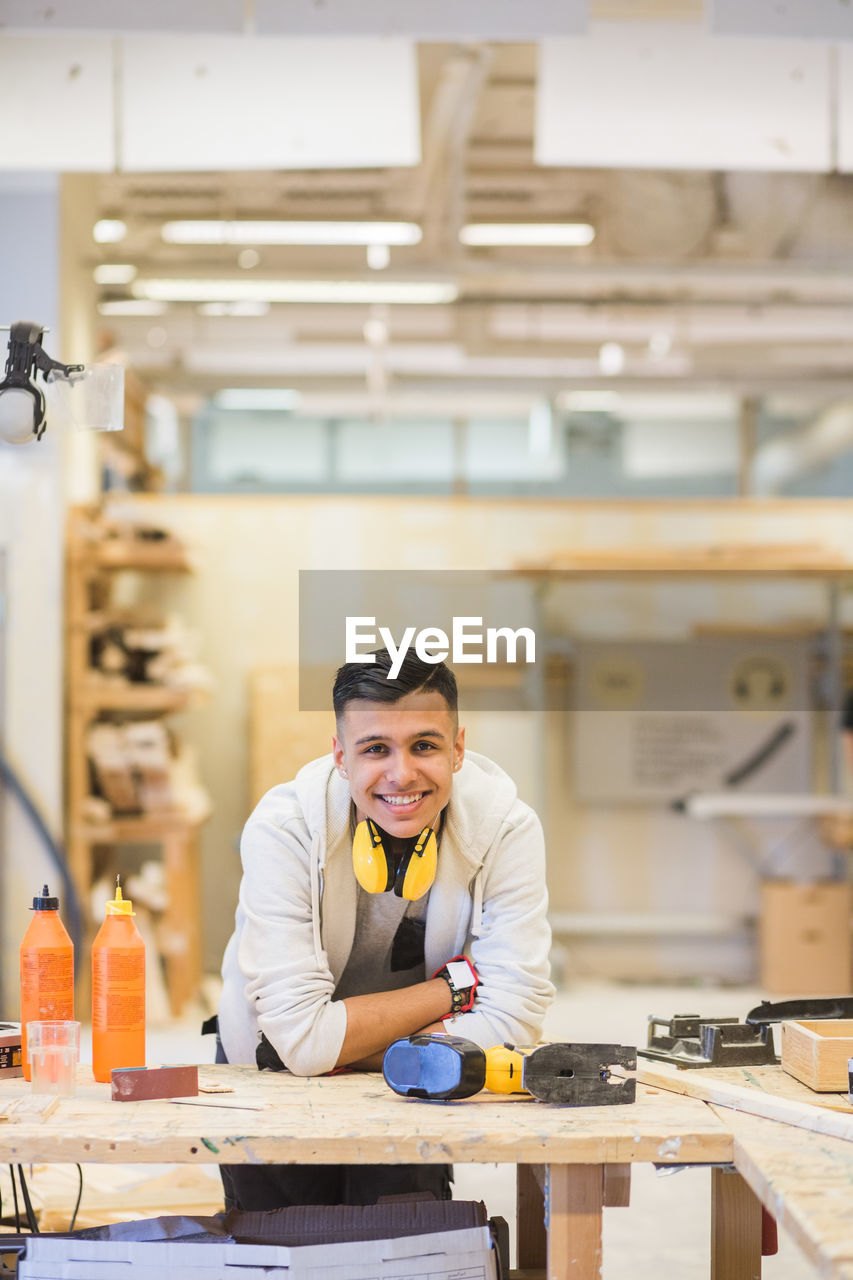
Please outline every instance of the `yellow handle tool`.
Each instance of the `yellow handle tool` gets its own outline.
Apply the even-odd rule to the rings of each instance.
[[[629,1103],[635,1100],[636,1080],[611,1073],[611,1066],[617,1066],[626,1071],[637,1071],[636,1047],[611,1044],[550,1043],[538,1046],[516,1046],[509,1043],[495,1046],[486,1051],[485,1088],[500,1094],[530,1094],[541,1101],[579,1106]]]
[[[503,1094],[525,1093],[529,1091],[522,1085],[523,1065],[527,1052],[511,1044],[496,1045],[486,1051],[486,1065],[485,1086],[488,1091]]]

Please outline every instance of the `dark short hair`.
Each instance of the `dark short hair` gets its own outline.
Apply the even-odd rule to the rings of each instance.
[[[426,663],[408,650],[397,675],[393,680],[388,674],[394,662],[386,648],[374,652],[375,661],[371,663],[347,663],[338,669],[333,688],[333,704],[336,718],[340,718],[349,702],[358,699],[386,703],[395,702],[412,693],[436,691],[444,698],[453,717],[458,715],[458,695],[456,679],[453,672],[444,662]]]

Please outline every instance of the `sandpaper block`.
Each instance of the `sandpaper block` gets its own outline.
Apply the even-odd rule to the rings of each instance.
[[[194,1096],[198,1096],[198,1066],[186,1065],[113,1069],[111,1073],[111,1097],[113,1101],[135,1101]]]

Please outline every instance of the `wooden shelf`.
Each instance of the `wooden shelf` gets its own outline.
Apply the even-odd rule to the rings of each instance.
[[[674,548],[640,547],[581,549],[559,554],[541,562],[520,562],[510,572],[514,576],[541,577],[562,574],[578,577],[709,576],[727,576],[738,578],[765,576],[832,578],[853,578],[853,561],[831,548],[805,544],[733,544]]]
[[[185,548],[174,540],[151,541],[115,538],[97,542],[83,542],[76,548],[80,563],[104,570],[134,570],[148,572],[167,572],[190,573],[195,570],[192,558]]]
[[[209,817],[209,809],[200,809],[196,813],[167,812],[152,814],[117,816],[104,823],[78,823],[71,829],[76,837],[91,843],[135,843],[156,842],[166,836],[181,832],[195,832]]]
[[[197,993],[202,971],[198,831],[209,815],[209,803],[200,788],[188,791],[187,809],[114,817],[102,822],[86,819],[91,784],[87,742],[91,726],[105,713],[123,713],[128,717],[158,718],[200,705],[209,696],[206,688],[183,688],[98,677],[90,665],[91,634],[111,621],[114,575],[124,569],[144,574],[189,573],[195,568],[187,549],[172,535],[152,540],[127,536],[111,537],[96,508],[71,508],[68,525],[66,588],[67,773],[66,788],[69,868],[87,925],[87,941],[91,943],[96,925],[89,906],[98,846],[129,844],[159,844],[168,900],[157,932],[172,1013],[177,1015]],[[78,1006],[85,1015],[90,997],[84,981],[78,993]],[[100,541],[95,537],[100,526],[105,532]]]
[[[159,714],[166,714],[185,710],[202,704],[206,697],[206,691],[201,689],[183,689],[151,684],[115,684],[84,681],[70,692],[71,705],[92,713],[107,711]]]

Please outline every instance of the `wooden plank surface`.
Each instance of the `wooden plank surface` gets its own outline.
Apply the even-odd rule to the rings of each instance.
[[[214,1094],[207,1105],[187,1106],[165,1101],[112,1104],[109,1085],[94,1083],[87,1068],[80,1068],[76,1098],[62,1099],[48,1124],[20,1122],[0,1128],[0,1161],[62,1161],[233,1163],[266,1162],[335,1163],[473,1162],[623,1164],[639,1161],[676,1164],[732,1161],[732,1141],[723,1124],[701,1102],[662,1091],[641,1089],[635,1105],[574,1108],[546,1104],[521,1096],[510,1098],[484,1093],[464,1102],[445,1104],[404,1099],[390,1092],[379,1073],[363,1073],[304,1079],[282,1074],[260,1073],[251,1067],[209,1066],[200,1071],[199,1085],[216,1079],[234,1088],[219,1107]],[[0,1082],[0,1100],[22,1095],[30,1089],[23,1079]],[[242,1101],[261,1110],[234,1109]]]
[[[23,1121],[44,1121],[52,1114],[59,1104],[58,1096],[25,1093],[18,1096],[5,1099],[0,1094],[0,1121],[19,1124]]]
[[[731,1107],[791,1125],[853,1141],[853,1108],[844,1094],[816,1093],[790,1076],[778,1066],[682,1070],[668,1064],[639,1059],[638,1079],[649,1085],[725,1107]]]
[[[850,1207],[853,1196],[853,1143],[781,1124],[732,1109],[711,1107],[733,1133],[736,1168],[764,1205],[812,1263],[823,1280],[853,1280],[853,1214]]]

